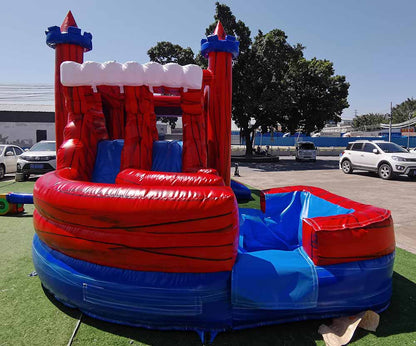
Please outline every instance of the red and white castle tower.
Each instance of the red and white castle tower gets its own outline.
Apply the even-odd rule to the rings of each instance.
[[[230,185],[231,151],[231,121],[232,99],[232,59],[238,56],[239,48],[239,43],[234,36],[227,36],[221,23],[222,22],[218,22],[214,34],[201,41],[201,53],[208,58],[208,71],[211,72],[213,80],[211,81],[209,91],[209,102],[207,123],[208,159],[208,167],[216,169],[223,178],[226,185]]]
[[[79,29],[71,12],[69,11],[60,27],[56,26],[49,27],[46,33],[46,44],[55,50],[55,122],[56,144],[57,150],[63,142],[63,137],[64,129],[67,123],[66,119],[67,115],[65,110],[63,89],[60,78],[60,67],[62,62],[67,61],[73,61],[82,64],[84,52],[90,51],[92,48],[92,34],[85,32],[81,36],[81,29]]]
[[[231,117],[232,95],[232,59],[238,55],[239,43],[233,36],[226,35],[222,25],[219,21],[214,33],[201,41],[201,52],[208,60],[208,69],[203,71],[203,80],[201,89],[190,90],[180,89],[180,96],[162,96],[152,91],[150,97],[155,106],[175,105],[181,109],[183,120],[183,172],[194,172],[202,168],[211,168],[216,169],[226,185],[230,185],[231,152]],[[64,140],[64,129],[68,122],[69,110],[65,109],[64,92],[61,80],[60,70],[62,62],[67,61],[83,63],[83,53],[92,49],[92,34],[80,32],[70,10],[60,28],[56,26],[48,28],[46,41],[49,46],[55,49],[55,110],[56,144],[59,150]],[[139,149],[147,154],[151,153],[152,136],[149,135],[150,147]],[[129,130],[128,125],[118,138],[123,140]],[[142,128],[141,132],[144,138],[148,135]],[[121,112],[125,113],[125,106],[121,105]],[[98,93],[104,92],[103,88],[98,88]],[[124,100],[124,91],[120,97]],[[151,121],[155,122],[156,117]],[[147,155],[151,161],[151,156]]]

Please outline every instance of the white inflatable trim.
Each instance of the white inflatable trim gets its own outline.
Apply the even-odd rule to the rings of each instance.
[[[119,86],[122,93],[125,86],[138,86],[147,85],[153,92],[153,87],[162,86],[176,88],[184,88],[184,92],[190,89],[201,89],[202,85],[203,71],[199,66],[193,64],[182,66],[175,63],[169,63],[164,65],[154,62],[150,62],[143,65],[136,62],[127,62],[123,64],[113,61],[102,63],[88,61],[81,64],[70,61],[66,61],[61,64],[60,71],[62,85],[70,87],[77,86],[92,86],[96,92],[96,86],[102,85]]]

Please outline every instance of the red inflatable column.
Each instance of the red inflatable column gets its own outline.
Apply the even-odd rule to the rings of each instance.
[[[205,122],[205,118],[203,114],[203,95],[201,90],[189,90],[186,92],[181,91],[181,106],[183,113],[182,117],[183,127],[183,144],[182,167],[183,172],[196,172],[202,168],[207,168],[206,126]]]
[[[125,86],[125,93],[126,120],[125,127],[125,139],[121,157],[121,170],[128,168],[135,168],[139,169],[150,170],[152,166],[152,152],[154,135],[153,122],[154,107],[153,100],[153,95],[146,86]]]
[[[201,53],[208,58],[208,70],[213,74],[213,80],[210,86],[209,97],[209,110],[207,138],[208,140],[208,166],[217,170],[224,181],[226,185],[230,185],[231,149],[231,117],[232,95],[232,58],[238,55],[238,43],[233,36],[226,36],[223,27],[219,21],[214,33],[201,43]]]
[[[92,35],[89,33],[85,33],[81,36],[81,30],[78,28],[71,11],[69,11],[60,28],[56,26],[50,27],[46,32],[46,43],[51,47],[55,49],[55,123],[56,145],[58,150],[63,141],[63,134],[67,121],[67,113],[65,109],[63,90],[60,78],[60,66],[63,61],[72,61],[82,63],[83,61],[83,53],[92,49]]]

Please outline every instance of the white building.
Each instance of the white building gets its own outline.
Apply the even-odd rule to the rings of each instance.
[[[55,140],[55,120],[53,111],[14,110],[4,110],[0,110],[0,144],[14,144],[25,148],[30,147],[37,142],[41,140]]]

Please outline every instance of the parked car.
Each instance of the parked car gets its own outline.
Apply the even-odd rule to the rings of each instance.
[[[356,170],[361,170],[377,172],[380,178],[385,179],[390,179],[395,175],[399,175],[403,174],[407,175],[411,178],[416,178],[416,153],[411,153],[395,143],[383,141],[358,140],[360,141],[350,142],[340,156],[340,167],[344,173],[349,174]]]
[[[0,178],[1,180],[4,176],[4,175],[8,173],[12,173],[16,172],[16,166],[18,159],[19,155],[23,154],[23,149],[17,146],[13,145],[0,145]]]
[[[27,151],[22,154],[17,161],[17,166],[16,181],[22,181],[27,180],[31,174],[43,174],[47,172],[52,171],[56,169],[56,145],[55,141],[40,141],[34,145]]]
[[[295,156],[296,161],[300,161],[307,160],[316,161],[317,152],[317,148],[316,148],[314,143],[312,142],[304,141],[300,141],[296,143],[296,148],[295,146],[296,151]]]

